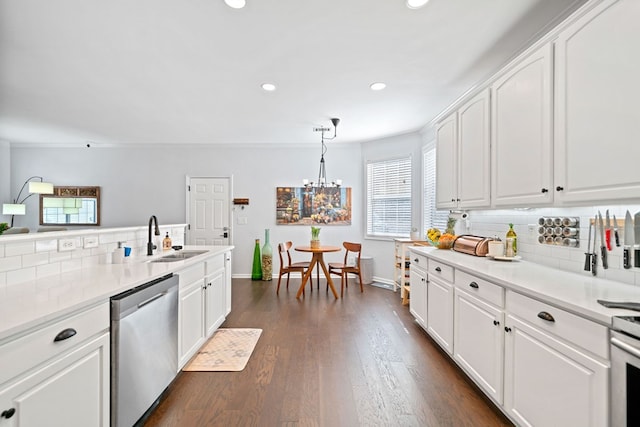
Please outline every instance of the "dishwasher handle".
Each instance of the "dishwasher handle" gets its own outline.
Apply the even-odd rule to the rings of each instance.
[[[164,291],[146,300],[141,302],[137,305],[138,309],[139,309],[168,294],[168,292],[166,291]]]

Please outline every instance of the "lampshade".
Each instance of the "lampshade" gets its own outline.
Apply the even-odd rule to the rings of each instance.
[[[2,210],[3,215],[25,215],[26,213],[26,205],[24,204],[3,204],[3,212]]]
[[[52,183],[34,181],[28,183],[28,189],[29,193],[44,194],[53,194],[54,190],[53,185]]]

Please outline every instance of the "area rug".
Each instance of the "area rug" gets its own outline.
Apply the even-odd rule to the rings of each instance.
[[[199,351],[195,358],[182,370],[187,371],[242,371],[245,367],[261,334],[262,329],[238,328],[221,328],[216,331],[212,337]]]

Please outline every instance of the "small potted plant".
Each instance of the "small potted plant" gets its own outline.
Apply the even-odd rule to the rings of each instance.
[[[0,223],[0,235],[3,234],[4,231],[10,228],[8,224],[9,223]]]
[[[320,246],[319,234],[320,232],[320,227],[311,226],[311,240],[310,244],[311,248],[319,248]]]

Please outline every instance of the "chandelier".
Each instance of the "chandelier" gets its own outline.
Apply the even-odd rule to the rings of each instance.
[[[340,187],[342,184],[342,180],[338,179],[334,181],[329,182],[326,177],[326,171],[324,155],[327,150],[325,140],[332,140],[336,138],[337,134],[337,126],[340,122],[340,118],[330,118],[334,128],[334,135],[331,137],[325,137],[325,132],[329,132],[331,129],[327,127],[312,128],[314,132],[321,132],[321,140],[322,148],[321,155],[318,178],[315,182],[304,178],[303,184],[306,189],[318,188],[322,189],[323,188]]]

